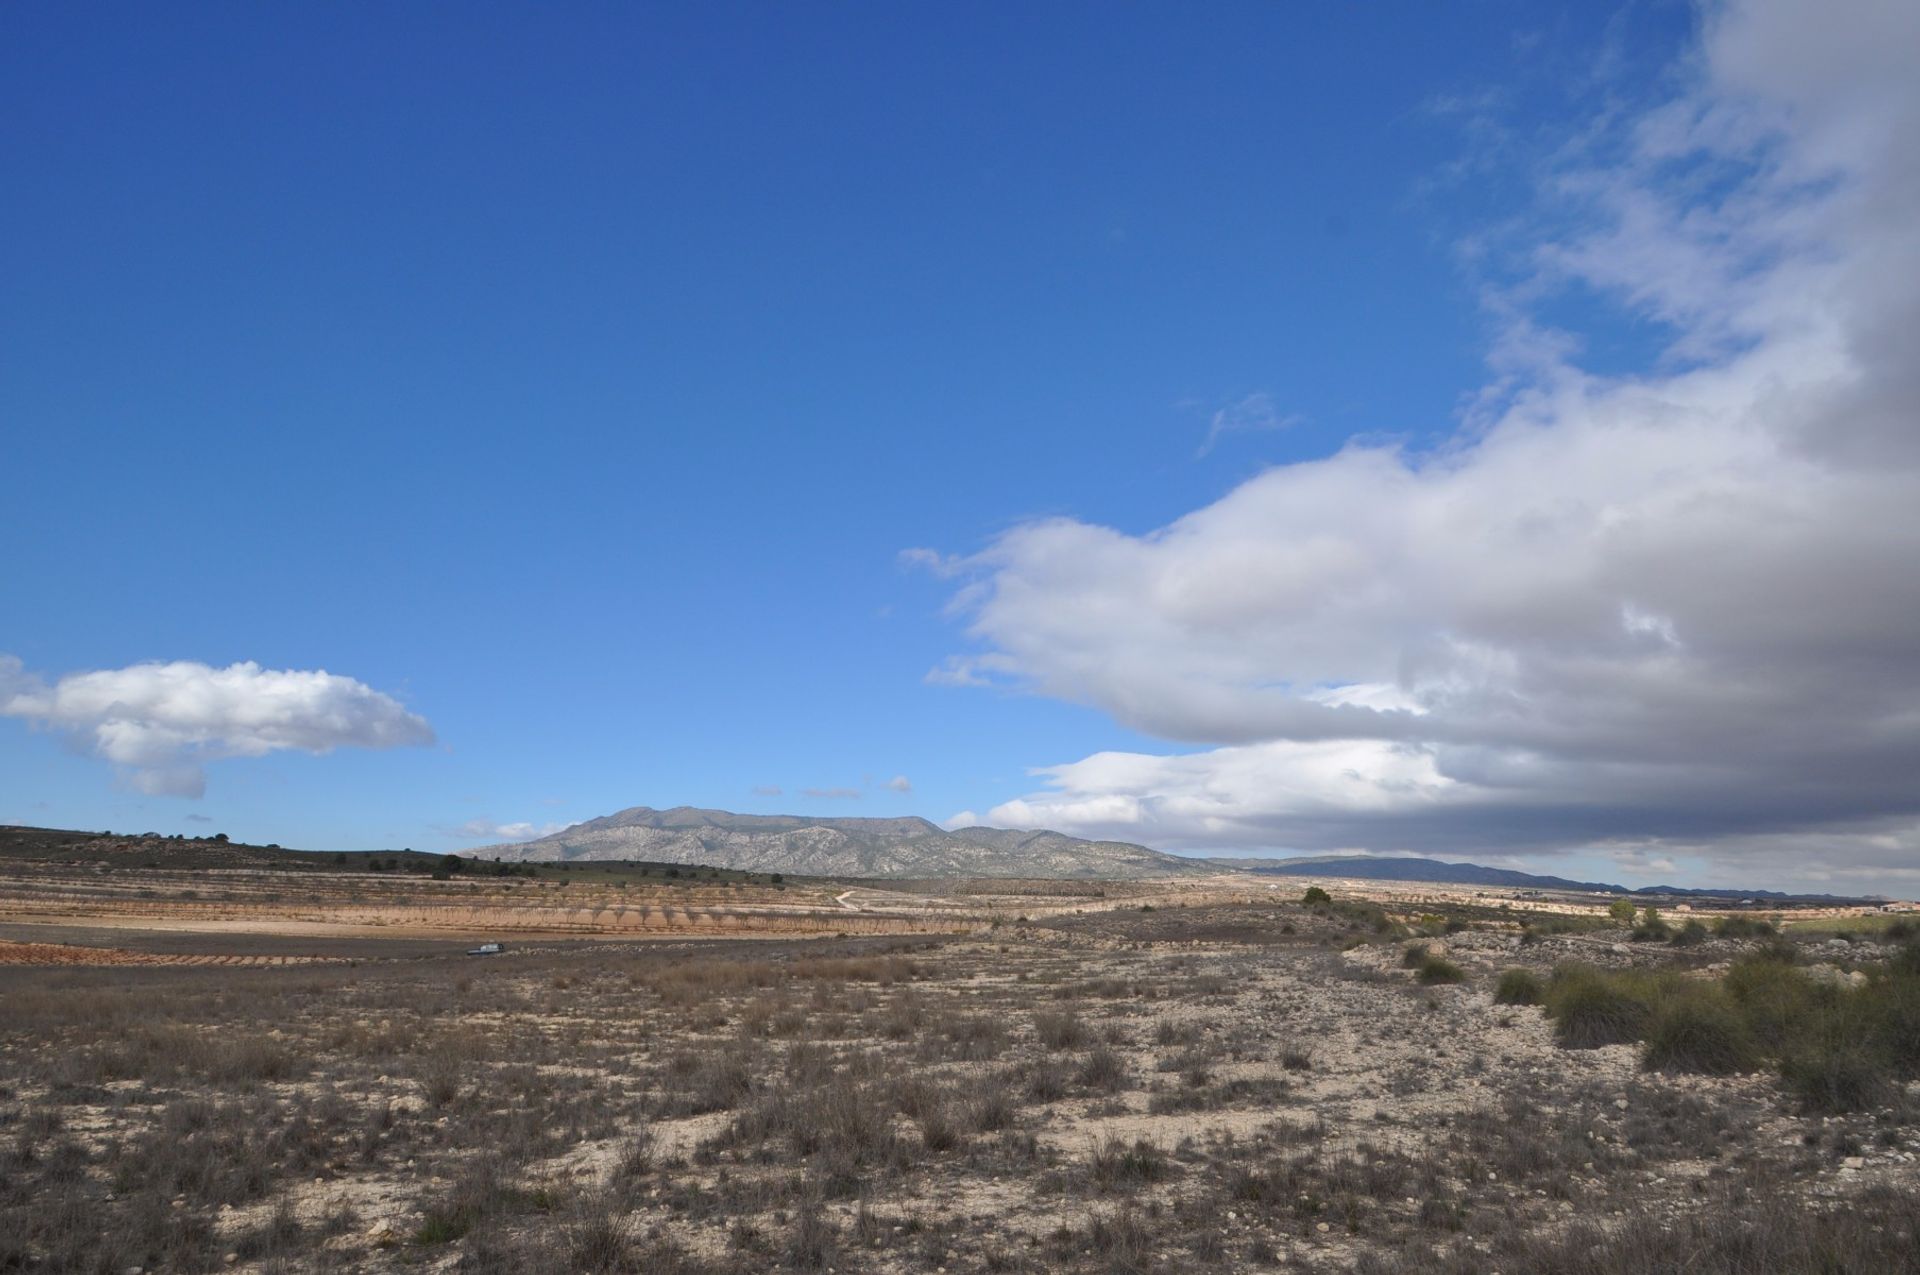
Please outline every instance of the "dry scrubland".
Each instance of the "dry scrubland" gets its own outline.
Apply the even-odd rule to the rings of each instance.
[[[1426,916],[1351,901],[1220,904],[1168,893],[1160,902],[983,924],[966,934],[546,943],[472,960],[447,942],[334,941],[329,962],[289,966],[0,967],[0,1270],[849,1271],[1866,1272],[1920,1269],[1920,1136],[1912,1087],[1920,1061],[1920,960],[1904,932],[1783,939],[1758,927],[1623,930],[1557,917],[1523,930],[1513,912],[1464,904]]]

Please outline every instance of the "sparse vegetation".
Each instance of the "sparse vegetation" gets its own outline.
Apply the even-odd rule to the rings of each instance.
[[[1567,924],[1533,917],[1534,943],[1515,948],[1516,919],[1489,903],[1203,902],[1115,889],[1105,901],[1081,884],[1076,895],[1035,888],[1027,921],[969,934],[645,942],[530,940],[482,962],[451,940],[367,939],[350,964],[0,968],[0,1269],[121,1271],[237,1269],[502,1272],[548,1270],[734,1275],[768,1270],[1078,1272],[1265,1269],[1626,1271],[1672,1269],[1637,1219],[1650,1213],[1687,1242],[1688,1270],[1797,1270],[1815,1236],[1848,1272],[1888,1270],[1914,1202],[1864,1184],[1899,1179],[1920,1142],[1902,1087],[1920,1076],[1920,954],[1870,934],[1848,949],[1708,925],[1688,943],[1625,945],[1594,908]],[[359,859],[336,877],[369,891],[556,890],[544,882],[499,883],[475,861],[445,883],[408,867],[366,875]],[[1625,1077],[1602,1059],[1560,1052],[1524,1006],[1538,1004],[1566,1045],[1632,1044],[1645,1066]],[[1741,1249],[1727,1230],[1762,1199],[1787,1219]],[[1608,1244],[1578,1248],[1585,1216],[1607,1219]],[[193,877],[202,899],[237,889],[214,870]],[[616,897],[580,869],[571,891],[597,901]],[[1675,1072],[1737,1077],[1705,1088]]]

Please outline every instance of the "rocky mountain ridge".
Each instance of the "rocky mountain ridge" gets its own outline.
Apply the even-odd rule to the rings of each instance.
[[[1050,831],[1026,831],[976,827],[948,830],[919,817],[874,818],[744,814],[688,807],[659,810],[641,805],[577,824],[550,835],[522,843],[481,847],[475,857],[534,862],[641,860],[822,876],[885,878],[983,877],[1132,878],[1167,876],[1208,870],[1206,864],[1129,843],[1085,840]]]

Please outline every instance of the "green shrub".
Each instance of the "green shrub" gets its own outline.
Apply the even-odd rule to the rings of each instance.
[[[1305,892],[1302,899],[1303,905],[1309,905],[1326,904],[1332,901],[1331,896],[1326,890],[1318,886],[1309,886]]]
[[[1896,1072],[1909,1078],[1920,1076],[1920,973],[1909,973],[1895,965],[1888,973],[1854,995],[1865,1026],[1865,1038]]]
[[[1592,1048],[1642,1039],[1651,1011],[1653,992],[1650,979],[1630,972],[1610,973],[1587,966],[1567,965],[1556,970],[1546,989],[1545,1003],[1548,1016],[1554,1020],[1558,1043],[1570,1048]]]
[[[1700,982],[1688,987],[1677,988],[1660,997],[1652,1010],[1646,1030],[1643,1063],[1649,1069],[1721,1075],[1731,1075],[1755,1070],[1761,1054],[1735,1001],[1720,985]]]
[[[1367,928],[1376,934],[1384,936],[1404,936],[1407,930],[1383,909],[1370,904],[1340,901],[1327,905],[1332,914],[1346,922],[1349,929]]]
[[[1417,981],[1424,985],[1455,984],[1464,981],[1464,974],[1459,966],[1440,956],[1430,954],[1418,964]]]
[[[1641,922],[1633,930],[1631,936],[1635,941],[1652,941],[1668,939],[1672,931],[1655,907],[1649,906],[1644,911]]]
[[[1728,915],[1720,918],[1715,927],[1717,935],[1724,938],[1756,938],[1772,936],[1776,932],[1772,923],[1764,917],[1751,917],[1740,915]]]
[[[1403,968],[1418,969],[1432,955],[1426,943],[1408,943],[1403,950],[1401,964]]]
[[[1545,988],[1541,979],[1531,971],[1523,968],[1513,968],[1504,972],[1498,982],[1494,995],[1495,1003],[1513,1005],[1540,1005],[1544,999]]]
[[[1724,985],[1737,1003],[1752,1032],[1759,1039],[1780,1044],[1792,1040],[1833,1007],[1838,995],[1835,989],[1817,984],[1793,966],[1762,955],[1736,961],[1725,977]]]
[[[1829,1039],[1802,1046],[1783,1060],[1780,1070],[1785,1085],[1813,1112],[1834,1113],[1863,1110],[1879,1103],[1888,1091],[1884,1066],[1857,1042]]]
[[[1669,941],[1675,947],[1689,947],[1696,946],[1706,941],[1710,933],[1707,927],[1697,919],[1689,919],[1683,926],[1672,934]]]
[[[1633,924],[1637,909],[1630,899],[1622,897],[1613,900],[1609,905],[1608,914],[1615,921],[1624,926],[1629,926]]]

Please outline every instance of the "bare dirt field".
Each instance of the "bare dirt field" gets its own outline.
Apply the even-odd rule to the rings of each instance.
[[[0,1270],[144,1271],[1127,1272],[1349,1270],[1359,1272],[1864,1272],[1920,1270],[1920,1124],[1916,1124],[1920,962],[1905,931],[1785,938],[1750,916],[1688,927],[1637,917],[1638,940],[1601,914],[1532,915],[1463,893],[1341,891],[1314,905],[1262,883],[877,885],[848,883],[672,888],[310,878],[246,869],[169,874],[15,865],[0,893]],[[503,939],[504,956],[466,957],[468,936]]]

